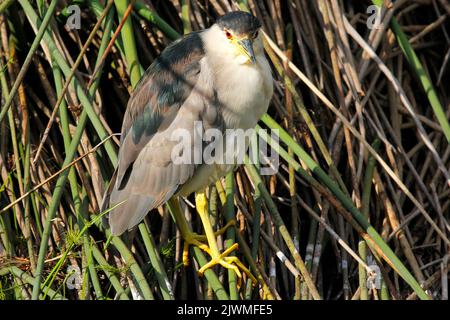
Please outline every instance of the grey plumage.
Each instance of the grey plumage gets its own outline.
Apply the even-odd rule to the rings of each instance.
[[[259,118],[267,109],[272,93],[272,81],[268,64],[263,54],[262,44],[258,43],[258,62],[253,69],[248,69],[227,55],[234,55],[221,49],[221,45],[226,49],[226,38],[221,35],[221,27],[217,24],[211,28],[201,32],[191,33],[167,47],[148,69],[136,87],[128,103],[123,123],[119,154],[119,162],[103,200],[102,211],[119,203],[126,201],[110,212],[104,221],[109,225],[113,234],[118,235],[138,224],[150,210],[161,205],[178,193],[187,194],[211,183],[210,179],[218,177],[229,171],[231,167],[222,168],[192,163],[174,164],[171,157],[176,143],[171,136],[176,129],[184,129],[194,136],[194,121],[201,121],[204,129],[215,128],[222,131],[226,128],[254,127]],[[245,14],[233,14],[228,18],[222,18],[222,25],[233,24],[229,21],[239,21],[238,30],[250,30],[259,24]],[[252,79],[247,85],[264,92],[256,92],[247,99],[237,96],[244,94],[234,90],[240,77],[247,76]],[[192,144],[190,148],[193,154],[201,152],[205,146]],[[250,90],[244,87],[235,90]],[[254,86],[253,78],[258,81]],[[255,114],[248,114],[250,109]]]
[[[106,197],[101,210],[105,210],[111,205],[127,201],[109,213],[108,222],[114,234],[120,234],[140,221],[150,209],[158,206],[169,199],[180,185],[193,175],[196,165],[175,165],[171,163],[170,152],[163,152],[171,147],[165,135],[154,136],[159,132],[163,132],[171,123],[197,83],[200,71],[200,61],[204,55],[203,43],[198,34],[193,33],[167,47],[149,68],[138,84],[132,96],[129,101],[123,123],[118,167],[114,174]],[[150,140],[154,148],[150,147]]]

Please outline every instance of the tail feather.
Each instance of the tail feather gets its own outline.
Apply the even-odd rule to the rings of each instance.
[[[174,193],[177,189],[177,187],[172,187],[166,188],[161,192],[155,195],[144,194],[133,192],[133,187],[130,185],[119,191],[116,187],[117,175],[117,169],[113,175],[109,185],[105,193],[101,206],[101,212],[105,212],[112,207],[118,204],[119,205],[102,217],[102,223],[105,228],[110,228],[112,234],[116,236],[119,235],[132,228],[142,221],[147,213],[151,210],[165,203]]]
[[[117,168],[116,168],[109,183],[108,187],[105,192],[103,198],[100,208],[100,213],[103,213],[109,209],[110,205],[110,198],[113,190],[116,183],[117,175],[118,171]],[[105,215],[103,215],[102,220],[102,224],[104,228],[108,228],[110,227],[109,222],[108,215],[109,217],[110,212]]]

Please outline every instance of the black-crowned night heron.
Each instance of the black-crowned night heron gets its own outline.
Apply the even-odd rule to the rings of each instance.
[[[129,100],[123,123],[119,154],[119,162],[104,198],[102,211],[121,203],[108,214],[107,221],[113,235],[119,235],[137,225],[151,209],[169,202],[181,234],[185,241],[185,255],[189,245],[196,245],[211,255],[211,261],[200,269],[200,273],[217,264],[233,269],[241,277],[239,269],[251,275],[236,257],[227,256],[237,248],[237,243],[220,254],[209,218],[205,188],[234,169],[234,164],[185,162],[180,163],[173,160],[174,150],[179,143],[172,136],[182,129],[185,134],[195,136],[199,122],[201,130],[216,129],[223,133],[228,129],[252,129],[267,110],[273,93],[273,80],[269,64],[265,56],[259,29],[261,25],[257,18],[248,13],[238,11],[224,15],[209,29],[188,34],[165,49],[145,73]],[[204,227],[208,244],[204,244],[205,236],[197,235],[191,231],[180,209],[178,196],[187,196],[196,191],[196,207]],[[186,148],[194,154],[202,152],[207,143],[192,143]],[[225,147],[223,152],[227,154],[236,152]]]

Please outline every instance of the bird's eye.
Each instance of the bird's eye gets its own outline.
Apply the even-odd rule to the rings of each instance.
[[[225,34],[228,39],[232,39],[233,38],[232,34],[228,31],[226,29]]]

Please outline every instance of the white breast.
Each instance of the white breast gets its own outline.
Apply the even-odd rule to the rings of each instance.
[[[273,86],[271,73],[269,65],[264,56],[259,56],[256,64],[240,64],[236,61],[230,62],[223,64],[220,71],[216,73],[215,82],[219,100],[223,105],[223,115],[227,128],[236,128],[247,129],[254,128],[256,124],[263,114],[267,111],[273,91]]]

